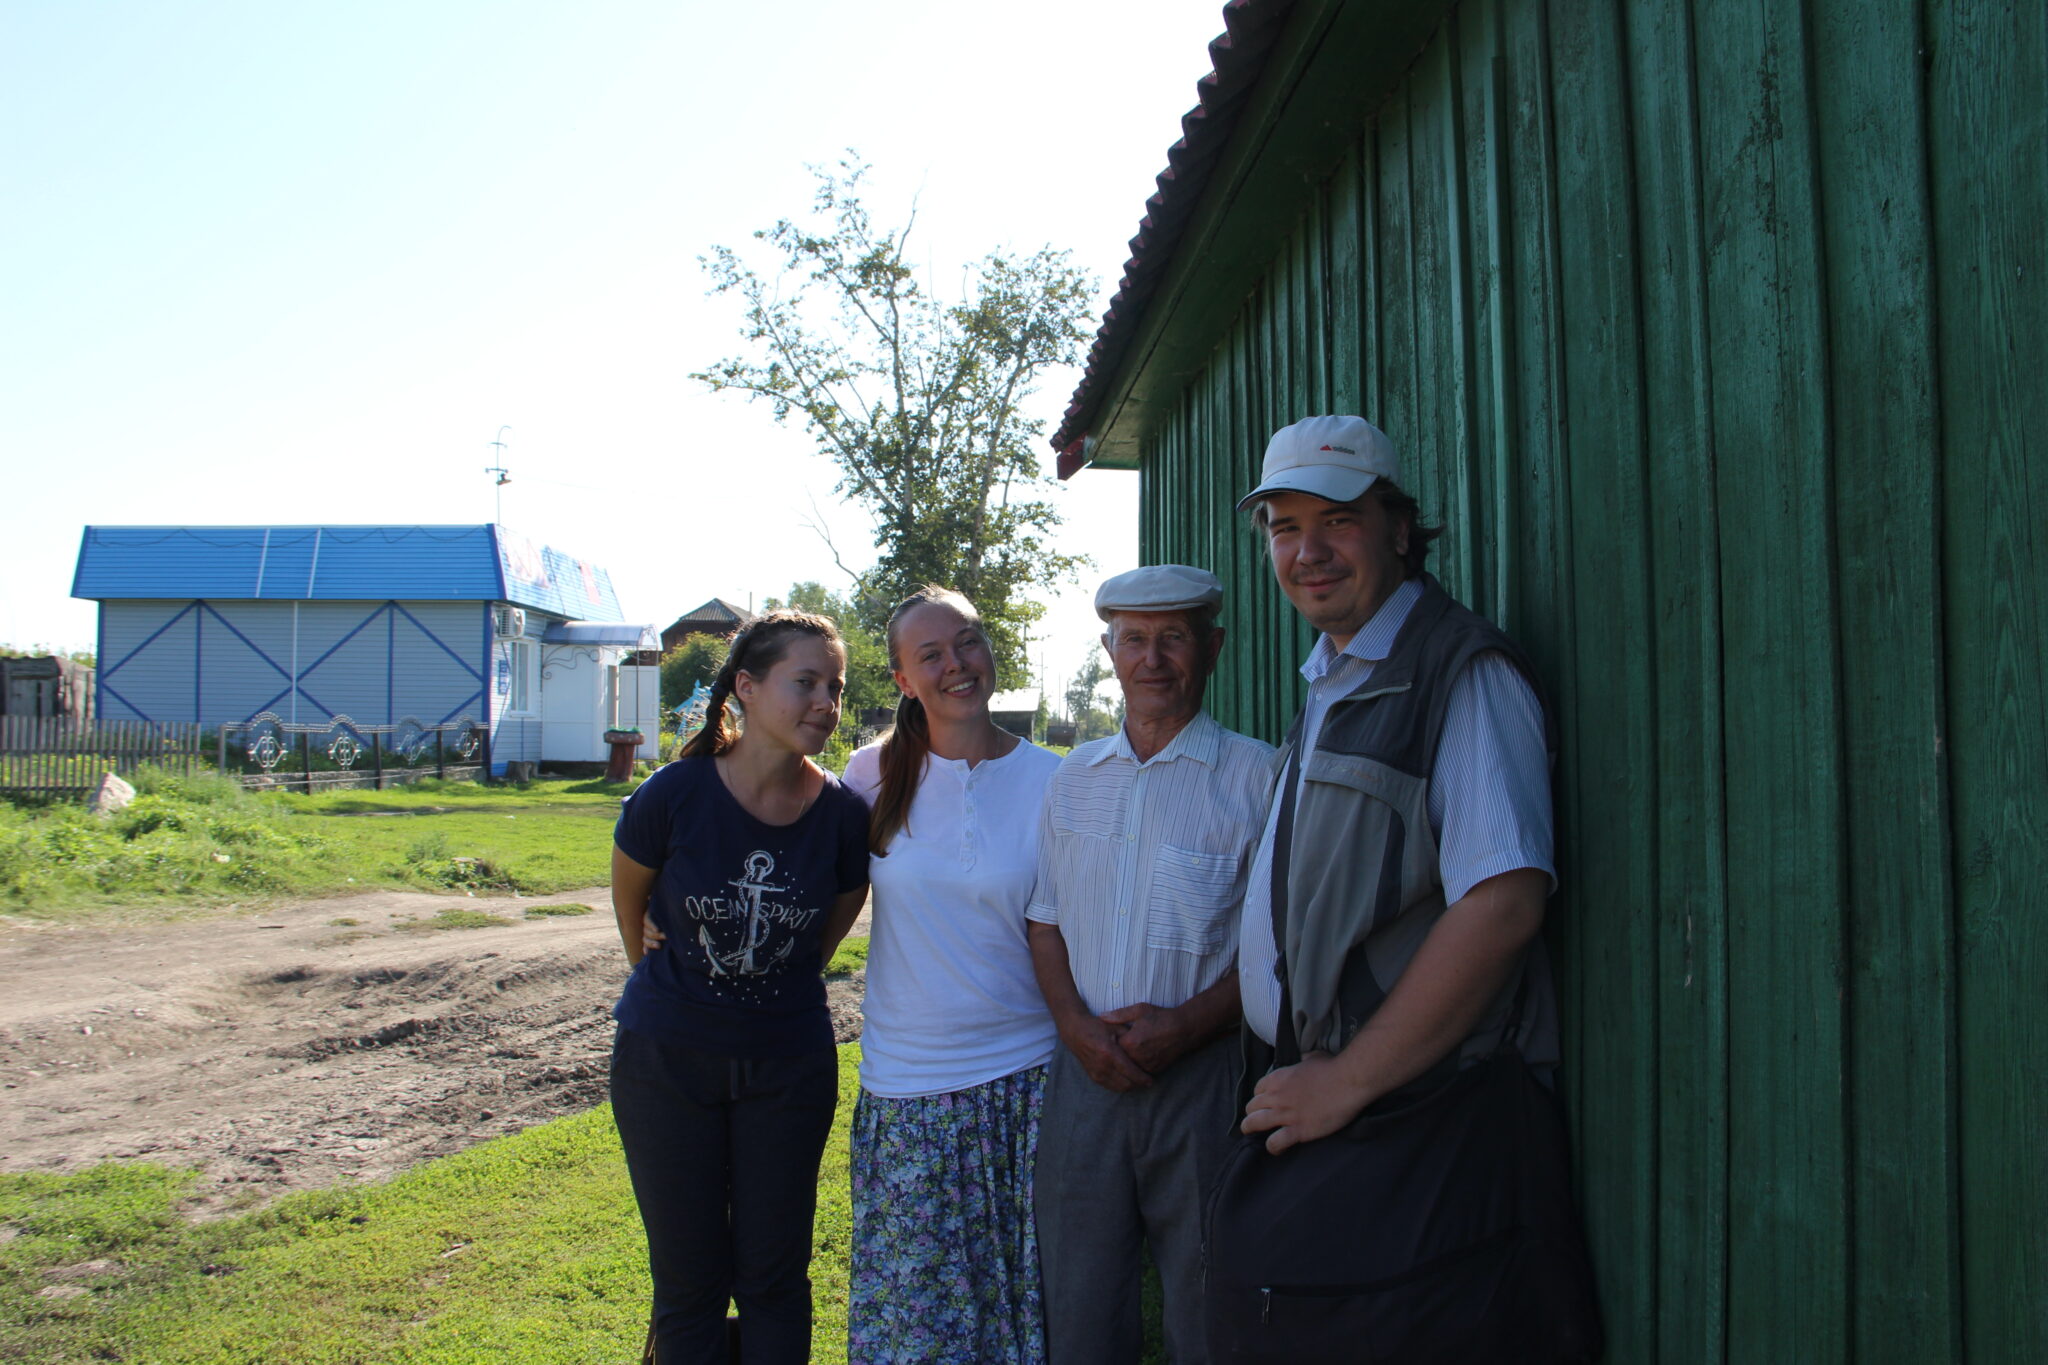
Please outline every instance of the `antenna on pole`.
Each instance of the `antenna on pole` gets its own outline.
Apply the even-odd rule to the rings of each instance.
[[[488,443],[496,450],[496,464],[486,467],[484,472],[496,475],[495,484],[496,509],[495,520],[498,524],[502,524],[502,487],[510,481],[508,469],[503,465],[503,453],[508,444],[503,439],[504,433],[512,428],[508,423],[500,427],[494,440]]]

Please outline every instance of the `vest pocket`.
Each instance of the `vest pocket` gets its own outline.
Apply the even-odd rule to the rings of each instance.
[[[1229,912],[1239,899],[1239,860],[1235,855],[1206,853],[1163,844],[1154,863],[1147,906],[1146,943],[1149,948],[1204,954],[1221,949],[1231,928]]]

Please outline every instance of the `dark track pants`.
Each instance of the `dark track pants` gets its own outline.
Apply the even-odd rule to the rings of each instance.
[[[667,1043],[621,1027],[615,1041],[610,1075],[613,1111],[648,1240],[658,1358],[662,1365],[727,1361],[725,1306],[733,1301],[740,1317],[744,1360],[751,1365],[799,1365],[809,1359],[812,1310],[808,1275],[819,1163],[837,1100],[837,1061],[831,1047],[798,1058],[738,1059]]]

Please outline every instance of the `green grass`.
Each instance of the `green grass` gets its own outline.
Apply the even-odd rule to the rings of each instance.
[[[0,1226],[16,1234],[0,1243],[0,1359],[68,1365],[114,1360],[169,1365],[383,1365],[471,1365],[512,1360],[531,1365],[624,1361],[637,1358],[649,1304],[644,1239],[607,1106],[479,1145],[379,1184],[292,1195],[256,1213],[211,1223],[189,1223],[176,1210],[196,1176],[143,1163],[108,1163],[71,1175],[0,1175]],[[859,1044],[839,1048],[840,1103],[821,1166],[811,1274],[816,1315],[812,1361],[843,1363],[851,1233],[848,1132],[858,1085]],[[1146,1365],[1161,1361],[1156,1276],[1146,1267]],[[56,1282],[44,1272],[98,1261],[116,1264]],[[52,1282],[85,1287],[86,1294],[60,1300],[38,1296]]]
[[[392,926],[399,931],[455,930],[500,927],[519,921],[465,908],[442,909],[431,919],[400,921]]]
[[[129,808],[103,821],[71,803],[0,804],[0,912],[28,919],[62,920],[124,907],[146,918],[214,905],[382,888],[550,893],[601,884],[608,878],[611,828],[621,798],[633,785],[550,779],[516,786],[427,781],[411,787],[298,796],[252,793],[214,776],[190,778],[146,770],[135,775],[139,796]]]
[[[825,969],[826,976],[844,975],[865,969],[867,964],[870,938],[864,935],[844,939]]]
[[[593,907],[587,904],[575,903],[557,903],[527,907],[524,912],[527,918],[548,917],[582,916],[593,913]]]
[[[515,1360],[531,1365],[635,1359],[649,1301],[643,1239],[607,1107],[483,1144],[378,1185],[291,1196],[259,1212],[214,1223],[188,1224],[174,1209],[194,1177],[148,1165],[107,1164],[73,1175],[0,1175],[0,1223],[19,1232],[0,1246],[0,1358],[50,1362],[263,1363],[450,1365]],[[857,1044],[841,1048],[841,1104],[822,1167],[813,1279],[818,1318],[813,1360],[843,1361],[850,1223],[846,1144],[859,1063]],[[68,1300],[40,1298],[47,1269],[103,1259],[121,1263],[105,1273],[74,1281],[90,1292]]]

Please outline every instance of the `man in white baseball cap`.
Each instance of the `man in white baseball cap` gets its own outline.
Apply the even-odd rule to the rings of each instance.
[[[1307,700],[1283,744],[1281,776],[1257,841],[1240,928],[1239,985],[1249,1064],[1239,1097],[1243,1132],[1274,1154],[1345,1131],[1363,1114],[1380,1115],[1443,1088],[1466,1067],[1517,1051],[1524,1064],[1545,1081],[1559,1060],[1555,990],[1538,932],[1555,885],[1550,772],[1554,734],[1528,656],[1491,623],[1456,602],[1424,568],[1437,528],[1424,525],[1392,440],[1356,415],[1305,417],[1270,438],[1260,482],[1238,502],[1263,532],[1275,576],[1286,599],[1320,635],[1302,668]],[[1429,1226],[1477,1225],[1499,1190],[1447,1180],[1444,1188],[1416,1188],[1414,1174],[1374,1166],[1385,1147],[1355,1142],[1344,1182],[1352,1189],[1398,1188],[1408,1207],[1445,1214]],[[1357,1237],[1425,1240],[1412,1227],[1351,1228],[1333,1208],[1329,1226],[1309,1217],[1289,1223],[1288,1254],[1344,1256]],[[1237,1358],[1265,1359],[1215,1290],[1233,1272],[1211,1246],[1211,1350]],[[1473,1118],[1472,1143],[1503,1145],[1497,1162],[1489,1154],[1479,1167],[1530,1183],[1513,1146],[1528,1134],[1487,1134]],[[1514,1345],[1442,1346],[1430,1359],[1521,1360]],[[1487,1343],[1513,1339],[1522,1325],[1471,1318]],[[1341,1341],[1328,1357],[1296,1340],[1290,1358],[1349,1358]],[[1328,1307],[1329,1321],[1348,1322],[1344,1308]]]
[[[1167,1354],[1177,1362],[1207,1362],[1201,1319],[1200,1211],[1204,1192],[1227,1145],[1234,1115],[1237,923],[1251,847],[1265,819],[1273,771],[1271,746],[1223,728],[1201,708],[1225,635],[1216,622],[1223,589],[1214,573],[1190,565],[1157,565],[1134,570],[1103,582],[1095,602],[1126,708],[1118,733],[1076,748],[1055,772],[1043,805],[1037,889],[1026,913],[1034,967],[1061,1036],[1043,1101],[1034,1189],[1051,1363],[1138,1360],[1141,1248],[1147,1241],[1161,1277]]]
[[[1306,418],[1280,430],[1270,439],[1265,456],[1260,485],[1237,502],[1238,510],[1283,491],[1308,493],[1332,502],[1347,502],[1362,496],[1378,479],[1398,484],[1399,464],[1392,442],[1378,427],[1356,416],[1324,416]]]

